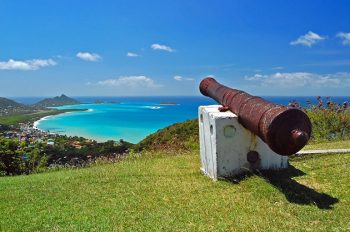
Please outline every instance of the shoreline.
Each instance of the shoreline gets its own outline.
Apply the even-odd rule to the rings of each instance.
[[[174,123],[183,121],[195,117],[198,113],[192,113],[193,110],[185,104],[181,104],[188,108],[184,113],[179,107],[173,108],[173,106],[180,105],[181,102],[176,102],[176,105],[168,104],[163,100],[162,104],[151,102],[141,102],[122,103],[112,107],[113,104],[104,104],[107,106],[100,106],[100,104],[88,103],[83,103],[75,106],[71,105],[60,107],[54,107],[57,109],[63,109],[71,112],[74,109],[84,108],[86,112],[72,115],[53,117],[48,115],[38,118],[34,121],[32,126],[36,129],[58,135],[75,136],[83,137],[103,142],[109,140],[118,141],[122,139],[133,143],[137,143],[156,131]],[[132,122],[134,118],[128,119],[129,115],[140,118],[139,114],[145,114],[145,119],[140,121]],[[189,105],[197,105],[194,102]]]
[[[82,111],[86,111],[88,109],[49,109],[47,110],[42,110],[34,112],[28,113],[21,113],[8,115],[4,116],[0,116],[0,124],[8,126],[17,126],[21,123],[33,123],[43,118],[48,116],[52,116],[65,113],[68,112]]]
[[[76,106],[72,106],[58,107],[58,109],[82,108],[86,108],[88,112],[65,117],[44,117],[34,122],[34,126],[38,129],[55,134],[62,135],[83,137],[95,140],[99,142],[104,142],[110,140],[117,141],[122,140],[137,144],[151,134],[161,129],[174,123],[183,121],[195,117],[197,113],[192,114],[190,109],[184,113],[178,114],[181,110],[172,107],[175,105],[169,105],[150,102],[131,102],[111,107],[115,104],[103,104],[107,106],[99,106],[102,104],[83,104]],[[129,114],[136,119],[139,114],[145,114],[146,119],[133,123],[128,117]],[[171,119],[165,119],[167,115]],[[82,121],[79,120],[81,116]],[[43,121],[47,119],[48,121]]]
[[[48,118],[60,115],[68,114],[76,112],[91,112],[94,110],[92,109],[66,109],[62,110],[54,108],[55,109],[58,111],[65,111],[59,113],[55,112],[54,114],[45,116],[34,121],[29,122],[32,124],[32,128],[37,130],[51,134],[55,134],[60,135],[59,133],[49,132],[45,130],[38,128],[38,126],[40,123],[40,121],[48,120]]]
[[[65,132],[53,132],[41,129],[38,126],[41,120],[42,121],[47,120],[52,117],[60,115],[69,114],[76,112],[92,112],[95,110],[91,109],[86,109],[88,108],[84,109],[63,109],[68,111],[67,112],[63,112],[58,114],[54,114],[45,116],[31,123],[32,128],[39,131],[53,135],[58,135],[72,137],[76,137],[74,136],[80,137],[91,140],[93,140],[99,143],[103,143],[109,141],[118,141],[121,139],[114,139],[102,137],[91,136],[86,134],[80,135],[78,135],[74,133],[73,134]]]

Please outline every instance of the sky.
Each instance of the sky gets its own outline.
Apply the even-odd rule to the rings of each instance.
[[[167,96],[180,95],[185,96],[200,95],[198,88],[200,81],[207,76],[212,76],[222,83],[231,87],[241,89],[255,95],[276,96],[350,96],[350,2],[346,0],[283,0],[262,1],[258,0],[157,0],[103,0],[37,0],[33,1],[21,0],[0,0],[0,96],[55,96],[63,93],[72,96]]]

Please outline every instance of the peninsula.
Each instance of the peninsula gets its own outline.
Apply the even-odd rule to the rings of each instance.
[[[10,126],[16,128],[17,128],[19,123],[26,123],[31,124],[35,121],[43,117],[53,115],[69,112],[76,111],[84,111],[87,109],[72,109],[60,110],[47,107],[54,107],[66,105],[77,104],[81,104],[76,99],[70,98],[63,94],[53,98],[47,98],[36,103],[31,105],[27,105],[19,103],[13,100],[6,98],[0,97],[0,128],[6,128]]]
[[[68,105],[73,105],[80,104],[80,102],[72,98],[65,96],[67,95],[62,94],[61,96],[57,96],[53,98],[47,98],[42,100],[35,104],[34,105],[34,106],[41,107],[54,107]]]

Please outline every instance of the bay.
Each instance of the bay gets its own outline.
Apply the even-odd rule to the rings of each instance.
[[[80,136],[97,140],[97,141],[118,140],[122,139],[133,143],[137,143],[148,135],[155,132],[160,129],[177,122],[181,122],[190,119],[197,118],[199,105],[205,105],[216,104],[212,99],[204,97],[74,97],[85,104],[57,107],[59,109],[87,109],[87,111],[72,112],[59,115],[45,117],[35,123],[36,127],[42,130],[48,131],[52,133],[63,134],[71,136]],[[315,104],[317,102],[316,97],[286,97],[266,96],[264,98],[275,103],[286,105],[292,100],[297,100],[304,106],[308,100]],[[345,101],[350,101],[350,97],[332,97],[331,100],[341,103]],[[103,104],[95,104],[96,101],[103,102]]]

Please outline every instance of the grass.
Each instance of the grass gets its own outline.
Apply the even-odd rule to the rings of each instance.
[[[135,150],[139,151],[142,150],[194,150],[199,149],[199,138],[198,119],[191,119],[193,120],[188,120],[184,122],[174,124],[159,130],[155,133],[151,134],[141,141],[135,146]]]
[[[82,109],[68,109],[66,110],[50,110],[37,112],[33,113],[25,114],[18,114],[5,116],[1,116],[0,119],[0,124],[5,125],[15,125],[19,123],[29,122],[30,121],[34,121],[46,116],[53,115],[61,114],[63,113],[77,111],[82,111]]]
[[[156,153],[146,153],[140,157],[135,156],[114,164],[97,165],[89,168],[58,171],[32,175],[0,178],[0,213],[0,230],[11,231],[94,231],[214,231],[343,231],[350,230],[350,174],[350,154],[310,156],[301,158],[295,158],[290,161],[291,166],[288,170],[277,172],[267,172],[257,175],[244,176],[236,180],[223,180],[214,182],[199,173],[199,157],[198,150],[180,155]]]
[[[350,140],[341,140],[339,141],[326,142],[320,143],[313,143],[306,145],[304,149],[302,150],[310,150],[327,149],[350,149]]]

